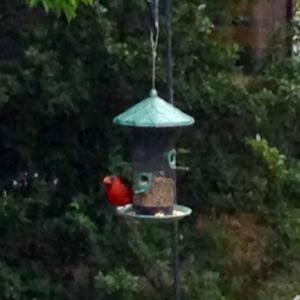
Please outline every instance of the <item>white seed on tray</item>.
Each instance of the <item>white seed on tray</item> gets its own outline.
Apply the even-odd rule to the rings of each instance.
[[[154,215],[156,217],[163,217],[166,215],[163,213],[159,212]]]

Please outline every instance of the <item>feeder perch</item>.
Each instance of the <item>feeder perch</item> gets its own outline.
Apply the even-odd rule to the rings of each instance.
[[[180,205],[175,206],[176,200],[176,156],[175,143],[180,133],[180,128],[192,125],[194,123],[194,119],[180,110],[159,97],[155,89],[151,89],[150,97],[143,100],[118,116],[114,118],[114,124],[125,126],[130,129],[130,139],[133,174],[133,189],[134,193],[132,206],[130,206],[118,211],[118,213],[129,217],[150,219],[155,218],[178,219],[191,213],[190,209]]]

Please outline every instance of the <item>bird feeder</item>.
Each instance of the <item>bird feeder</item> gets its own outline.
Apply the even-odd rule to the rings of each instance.
[[[194,123],[194,119],[180,110],[159,97],[155,89],[152,89],[149,97],[143,100],[123,113],[114,118],[114,124],[125,126],[130,129],[130,140],[133,175],[133,203],[130,209],[133,216],[152,217],[164,217],[169,218],[175,215],[174,206],[176,202],[176,156],[175,143],[182,127],[190,126]],[[179,207],[189,214],[190,210],[181,206]]]

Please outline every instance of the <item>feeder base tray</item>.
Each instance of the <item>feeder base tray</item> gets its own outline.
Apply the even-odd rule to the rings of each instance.
[[[138,214],[134,211],[133,206],[130,204],[125,206],[119,207],[117,209],[117,214],[125,218],[130,219],[141,220],[166,221],[176,221],[188,216],[192,213],[191,209],[185,206],[179,205],[174,205],[173,214],[168,214],[158,213],[154,215]]]

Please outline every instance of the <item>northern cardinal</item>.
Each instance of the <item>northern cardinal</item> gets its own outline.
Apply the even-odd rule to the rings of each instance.
[[[131,189],[125,185],[124,181],[119,177],[117,176],[106,176],[102,181],[106,188],[106,195],[110,203],[115,206],[123,206],[132,203],[133,199],[133,194]]]

